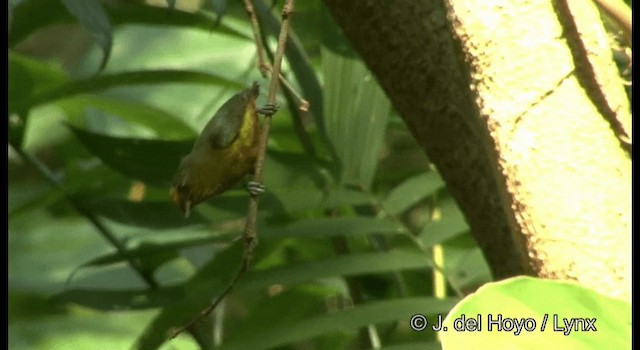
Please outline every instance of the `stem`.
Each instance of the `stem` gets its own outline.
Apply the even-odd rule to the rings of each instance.
[[[182,332],[189,329],[197,324],[210,314],[234,288],[238,280],[249,270],[252,255],[257,242],[256,222],[258,205],[258,196],[252,195],[249,200],[245,229],[242,236],[245,243],[241,265],[238,271],[227,286],[219,296],[195,318],[180,328],[171,335],[171,340]],[[281,65],[289,29],[290,18],[294,8],[294,0],[287,0],[284,6],[282,15],[283,21],[275,57],[273,69],[271,76],[269,92],[267,99],[268,103],[275,103],[276,96]],[[271,122],[271,115],[266,114],[264,120],[256,163],[253,181],[261,183],[263,167],[266,153],[266,148]],[[248,2],[244,1],[249,16],[255,18],[252,11],[252,7],[246,6]],[[258,52],[262,51],[262,46],[258,43]],[[252,23],[257,27],[257,22],[252,19]],[[254,35],[259,32],[254,27]]]
[[[291,16],[294,6],[294,0],[287,0],[284,6],[282,14],[283,19],[276,52],[274,59],[273,70],[271,77],[269,90],[267,98],[267,103],[275,103],[278,86],[278,78],[280,74],[281,65],[289,29]],[[246,223],[243,237],[245,241],[245,251],[243,259],[250,260],[251,255],[257,242],[256,223],[258,204],[258,196],[251,196],[250,198]],[[253,181],[260,183],[262,179],[262,175],[266,152],[266,147],[271,124],[271,115],[265,115],[256,163]]]

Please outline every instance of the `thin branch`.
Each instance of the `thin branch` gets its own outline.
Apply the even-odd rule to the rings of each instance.
[[[258,69],[263,77],[267,79],[267,73],[270,73],[272,69],[270,65],[265,58],[265,51],[263,43],[259,35],[259,25],[251,0],[244,0],[244,5],[252,26],[252,29],[256,45],[258,61]]]
[[[251,0],[244,0],[245,9],[250,19],[258,58],[258,69],[263,77],[265,78],[274,71],[273,69],[265,57],[265,53],[268,48],[263,43],[262,37],[258,20]],[[309,108],[309,102],[302,98],[300,94],[296,91],[288,80],[279,71],[278,77],[283,85],[296,99],[299,105],[299,109],[304,112],[307,112]]]
[[[100,234],[104,238],[108,241],[127,262],[131,267],[150,288],[158,288],[158,283],[147,273],[139,262],[129,254],[126,248],[104,224],[98,218],[98,217],[84,207],[81,202],[66,193],[61,183],[49,169],[36,158],[19,147],[11,145],[14,150],[29,164],[37,170],[53,187],[62,192],[65,198],[76,211],[88,219]]]
[[[275,104],[278,85],[278,81],[277,77],[279,77],[290,24],[290,20],[294,7],[294,0],[287,0],[284,6],[282,14],[282,24],[273,65],[273,73],[271,78],[269,90],[267,98],[267,102],[271,104]],[[245,246],[250,248],[245,253],[245,259],[249,259],[257,240],[256,229],[255,230],[258,204],[258,196],[251,196],[249,204],[247,219],[244,234]],[[265,158],[267,141],[270,130],[271,122],[271,115],[265,115],[260,142],[258,156],[256,161],[255,170],[253,181],[260,183],[262,179],[262,174]]]
[[[234,277],[220,295],[208,306],[203,310],[197,316],[187,323],[175,331],[171,334],[170,339],[174,339],[176,337],[181,333],[190,329],[201,322],[203,320],[215,309],[234,288],[236,283],[245,272],[248,271],[249,267],[250,260],[245,258],[246,254],[243,254],[242,264],[240,268]],[[246,252],[246,246],[245,249]]]
[[[280,73],[279,77],[283,88],[283,94],[287,103],[291,108],[293,127],[294,131],[297,135],[304,150],[309,156],[314,157],[316,156],[316,152],[302,121],[303,117],[309,116],[309,102],[302,98],[298,92],[293,88],[288,80]],[[267,45],[264,50],[270,59],[275,58],[273,53]],[[260,37],[264,41],[266,41],[266,36],[263,31],[259,33],[254,33],[254,37]],[[296,104],[299,108],[293,108]]]
[[[253,251],[257,243],[257,238],[256,225],[258,205],[258,197],[255,195],[251,195],[249,201],[245,229],[242,236],[245,245],[240,268],[228,285],[216,299],[196,317],[173,333],[170,338],[173,339],[182,332],[194,326],[210,314],[216,307],[233,289],[240,278],[249,269]],[[275,103],[278,85],[278,79],[273,77],[279,77],[282,59],[283,57],[290,24],[290,20],[294,7],[294,0],[287,0],[284,6],[282,14],[282,25],[275,57],[267,99],[267,103],[271,104]],[[266,153],[266,148],[271,122],[271,115],[266,114],[262,128],[262,134],[260,139],[259,150],[255,166],[253,182],[261,183],[263,167]],[[252,24],[257,26],[257,22],[252,20]],[[251,17],[252,12],[248,9],[247,11]],[[260,53],[262,46],[258,43]],[[256,38],[256,42],[260,41]]]

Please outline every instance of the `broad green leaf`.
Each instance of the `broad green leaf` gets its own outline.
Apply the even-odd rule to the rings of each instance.
[[[249,289],[265,288],[274,284],[292,285],[317,279],[339,276],[347,276],[376,273],[381,273],[409,269],[429,268],[432,262],[421,252],[393,251],[384,252],[360,253],[333,257],[324,260],[295,264],[252,273],[239,282],[238,288]]]
[[[304,154],[280,151],[269,150],[265,173],[265,180],[270,186],[283,187],[289,186],[293,184],[302,183],[316,186],[320,188],[324,185],[324,179],[318,169],[327,164],[317,159],[311,158]]]
[[[158,108],[141,103],[132,101],[127,101],[120,98],[115,98],[103,96],[81,95],[58,101],[58,103],[65,111],[68,115],[83,116],[88,108],[95,108],[110,114],[116,115],[124,120],[141,125],[155,131],[157,136],[172,139],[178,139],[193,138],[197,136],[196,133],[179,118]]]
[[[181,158],[190,152],[194,141],[168,141],[112,137],[87,131],[73,127],[69,127],[81,143],[93,154],[99,158],[106,164],[124,175],[141,181],[168,187],[171,183]]]
[[[324,73],[325,81],[324,111],[327,134],[333,145],[341,163],[341,183],[368,189],[374,177],[384,139],[387,123],[391,110],[390,102],[372,75],[368,71],[362,62],[337,55],[328,50],[322,50],[322,69]]]
[[[167,305],[184,298],[185,291],[181,285],[180,287],[166,287],[156,290],[108,290],[86,289],[70,289],[54,296],[52,300],[57,303],[70,303],[84,306],[95,310],[110,311],[145,309]]]
[[[53,86],[61,84],[67,80],[66,74],[58,67],[35,60],[10,50],[9,55],[9,113],[8,117],[9,139],[10,144],[16,147],[24,147],[23,142],[25,138],[26,127],[29,122],[30,106],[28,101],[36,94]]]
[[[73,81],[58,86],[39,93],[27,102],[27,106],[29,107],[80,94],[95,93],[109,88],[136,85],[147,84],[181,83],[190,84],[202,84],[219,85],[231,87],[235,89],[240,89],[244,86],[238,83],[212,74],[192,71],[180,70],[149,70],[145,71],[139,71],[109,74],[100,75],[86,79]]]
[[[327,193],[321,204],[321,207],[326,208],[337,208],[351,206],[368,205],[372,205],[372,199],[370,195],[363,191],[342,187],[338,187],[327,192]]]
[[[464,233],[469,230],[469,228],[464,217],[454,200],[450,197],[445,197],[438,202],[438,208],[440,212],[440,216],[438,220],[425,225],[419,237],[425,245],[430,246],[437,244]]]
[[[85,202],[86,207],[95,213],[99,215],[127,225],[151,228],[161,230],[182,227],[186,225],[204,224],[208,221],[195,210],[187,219],[170,200],[167,195],[167,200],[163,202],[151,202],[147,201],[135,202],[124,200],[96,200],[89,202]]]
[[[442,266],[449,277],[449,282],[455,285],[460,290],[469,291],[474,291],[480,286],[493,280],[489,267],[475,239],[471,236],[470,231],[453,237],[441,243],[440,244],[444,254]]]
[[[99,70],[103,70],[107,62],[110,55],[113,41],[111,24],[100,1],[96,0],[61,0],[64,5],[71,14],[86,28],[103,51],[103,58],[101,62]]]
[[[11,191],[9,191],[8,200],[8,210],[9,220],[15,219],[21,215],[29,214],[30,212],[47,207],[63,199],[65,195],[63,191],[53,190],[49,184],[43,181],[36,183],[30,183],[26,185],[18,183],[12,184]]]
[[[36,94],[64,83],[68,80],[65,73],[59,67],[36,60],[10,50],[9,53],[9,108],[11,113],[16,112],[23,112],[28,110],[30,106],[26,102]]]
[[[394,188],[389,194],[383,203],[384,208],[392,215],[397,215],[402,213],[416,204],[420,201],[434,193],[445,186],[444,182],[436,171],[421,174],[408,179],[404,182]]]
[[[222,23],[216,27],[212,26],[216,19],[215,15],[204,11],[198,11],[194,13],[167,8],[146,5],[139,2],[128,2],[110,6],[107,2],[105,10],[114,26],[126,24],[140,24],[197,28],[208,31],[213,31],[235,37],[244,40],[251,40],[251,35]],[[9,44],[11,48],[39,29],[56,24],[73,22],[73,18],[59,0],[25,0],[13,9],[9,34]]]
[[[252,349],[250,350],[268,349],[333,333],[356,329],[372,324],[396,321],[408,321],[415,313],[430,314],[445,313],[454,305],[455,301],[451,299],[419,298],[407,298],[403,299],[375,302],[357,306],[343,311],[321,315],[317,317],[293,322],[263,329],[247,335],[241,339],[235,339],[225,344],[219,349],[230,350]]]
[[[270,191],[282,202],[282,211],[289,213],[299,213],[311,210],[339,208],[361,205],[371,205],[372,199],[370,195],[358,190],[348,189],[341,187],[325,191],[322,188],[308,182],[294,185],[277,184],[273,186],[269,180],[274,176],[266,176],[265,183]],[[266,169],[269,169],[270,160],[268,155]],[[267,170],[267,174],[272,173]]]
[[[127,254],[131,257],[143,259],[152,255],[163,255],[168,253],[172,254],[184,248],[217,242],[227,242],[231,239],[219,237],[204,238],[198,237],[189,237],[185,239],[173,242],[157,243],[143,243],[138,247],[128,250]],[[84,263],[77,268],[94,267],[104,266],[118,263],[124,261],[124,259],[119,253],[109,253],[111,254],[102,255],[92,259]]]
[[[338,218],[325,218],[301,220],[283,227],[273,228],[268,227],[264,228],[264,233],[260,236],[272,238],[283,238],[287,237],[296,238],[325,238],[337,236],[349,236],[375,234],[398,234],[403,232],[403,228],[394,222],[386,219],[369,217],[340,217]]]
[[[289,324],[298,320],[303,320],[314,316],[325,311],[328,298],[335,297],[336,293],[340,293],[339,289],[336,285],[320,284],[308,284],[288,287],[278,294],[274,296],[270,296],[265,294],[255,296],[256,300],[252,300],[247,303],[249,305],[248,314],[244,315],[237,326],[233,327],[230,323],[229,326],[234,328],[233,334],[230,334],[228,341],[231,341],[249,336],[256,330],[260,330],[276,326]],[[229,322],[236,321],[230,318]]]
[[[486,284],[475,293],[466,297],[446,316],[445,323],[449,331],[440,333],[443,349],[462,349],[471,344],[480,349],[499,349],[506,348],[531,349],[631,349],[631,304],[605,296],[572,282],[544,280],[527,277],[517,277],[498,282]],[[476,321],[466,321],[468,325],[475,322],[480,328],[474,331],[455,331],[455,327],[464,324],[463,318]]]

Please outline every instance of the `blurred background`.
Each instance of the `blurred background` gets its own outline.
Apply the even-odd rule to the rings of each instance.
[[[297,1],[282,73],[310,105],[309,112],[301,111],[294,95],[281,87],[278,99],[281,109],[274,117],[263,178],[268,191],[259,200],[258,244],[251,268],[224,302],[198,329],[165,343],[168,334],[194,316],[223,289],[239,266],[242,246],[234,239],[241,234],[249,196],[240,186],[197,207],[193,215],[186,220],[169,200],[169,187],[182,156],[188,153],[201,129],[225,100],[257,80],[263,88],[258,104],[264,104],[268,81],[259,75],[254,41],[246,12],[240,1],[101,1],[9,0],[9,249],[9,347],[13,349],[195,349],[216,347],[234,349],[367,349],[439,349],[434,332],[413,332],[408,323],[410,314],[443,315],[463,296],[492,278],[462,216],[437,173],[370,74],[319,1]],[[283,1],[253,1],[269,52],[274,52]]]

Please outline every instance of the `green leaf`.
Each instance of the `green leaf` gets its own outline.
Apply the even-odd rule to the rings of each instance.
[[[229,241],[230,240],[220,237],[203,238],[199,237],[188,237],[184,239],[172,242],[156,243],[143,243],[138,247],[131,249],[127,251],[128,256],[135,258],[145,259],[149,256],[156,255],[162,255],[173,254],[181,249],[217,242]],[[77,268],[76,271],[81,268],[107,266],[125,261],[121,254],[117,253],[111,253],[96,257],[84,263]]]
[[[12,190],[9,194],[9,220],[15,219],[20,216],[28,214],[33,211],[40,209],[46,208],[55,203],[56,203],[65,198],[65,192],[58,190],[52,190],[49,185],[29,184],[29,186],[12,185]],[[27,198],[23,195],[30,193]],[[16,200],[16,196],[23,197]]]
[[[181,158],[189,153],[193,144],[194,140],[180,141],[168,141],[113,137],[91,132],[70,126],[71,131],[77,138],[89,151],[115,170],[128,177],[160,186],[168,187],[171,183]]]
[[[237,235],[232,236],[226,235],[217,235],[214,237],[193,237],[189,236],[181,239],[161,242],[142,242],[137,247],[127,250],[127,256],[138,259],[142,262],[146,269],[153,271],[164,264],[178,257],[182,250],[198,246],[199,247],[206,246],[210,249],[215,250],[217,246],[222,246],[233,240]],[[87,270],[91,273],[98,271],[90,269],[110,266],[122,263],[126,260],[122,255],[116,252],[106,254],[101,255],[87,261],[74,269],[67,279],[66,285],[70,285],[79,271],[83,270]],[[138,296],[145,293],[139,290],[132,290],[130,294]],[[89,307],[94,307],[90,304],[82,304]],[[113,310],[120,306],[112,305]],[[90,295],[90,291],[84,291]],[[147,299],[153,299],[150,295]],[[148,290],[149,294],[154,291]]]
[[[305,154],[281,151],[269,150],[265,173],[265,181],[272,187],[289,187],[295,184],[301,183],[313,185],[319,188],[323,186],[325,181],[319,170],[322,167],[327,165],[320,160],[310,157]]]
[[[419,237],[426,246],[430,246],[435,245],[462,234],[468,231],[469,228],[463,215],[454,200],[450,197],[446,197],[438,202],[438,207],[440,211],[440,218],[436,221],[425,225]]]
[[[94,213],[99,215],[121,223],[133,226],[150,228],[158,230],[162,230],[182,227],[188,225],[204,224],[208,222],[199,212],[195,211],[186,219],[174,204],[170,202],[168,194],[165,202],[153,202],[147,201],[137,202],[133,202],[126,200],[104,200],[96,199],[89,202],[85,201],[86,207]]]
[[[350,330],[354,330],[369,325],[400,320],[407,321],[416,313],[430,314],[445,313],[452,307],[455,301],[451,299],[419,298],[407,298],[405,299],[375,302],[357,306],[343,311],[321,315],[314,318],[301,320],[259,330],[245,336],[241,339],[235,339],[223,345],[220,349],[228,350],[253,349],[268,349],[328,334]]]
[[[321,208],[336,208],[352,206],[367,205],[372,205],[372,198],[368,193],[358,190],[342,187],[338,187],[329,191],[321,204]]]
[[[178,117],[162,110],[142,103],[104,96],[81,95],[58,101],[58,103],[65,111],[68,115],[83,116],[88,108],[95,108],[110,114],[113,114],[129,122],[135,123],[155,131],[157,136],[165,138],[176,139],[194,138],[198,135]]]
[[[217,16],[208,11],[199,10],[195,12],[188,12],[173,8],[163,8],[155,6],[149,6],[138,3],[123,3],[116,6],[108,7],[107,10],[115,25],[132,24],[137,24],[156,25],[164,27],[171,26],[189,28],[196,28],[210,32],[214,32],[226,35],[242,40],[252,40],[252,36],[244,31],[235,28],[224,23],[214,25],[217,20]]]
[[[68,79],[65,74],[59,67],[32,59],[10,50],[9,55],[9,114],[8,118],[9,138],[10,144],[16,147],[22,147],[31,106],[28,101],[36,94],[53,86],[60,85]]]
[[[333,189],[326,191],[314,184],[308,183],[294,184],[278,184],[280,180],[274,185],[268,180],[273,178],[274,173],[268,170],[265,172],[272,175],[266,175],[265,183],[269,189],[282,203],[282,208],[281,212],[294,213],[299,213],[311,210],[339,208],[362,205],[370,205],[372,201],[370,195],[359,190],[346,189],[342,187]],[[266,162],[266,169],[269,169],[270,159],[268,155]]]
[[[529,277],[517,277],[498,282],[486,284],[475,293],[462,300],[449,314],[445,320],[445,324],[450,331],[441,333],[442,349],[457,349],[468,348],[468,344],[474,344],[474,348],[491,349],[512,348],[527,349],[631,349],[631,305],[623,301],[610,298],[572,282],[542,280]],[[463,318],[480,320],[481,329],[474,331],[454,331],[455,320]],[[574,321],[577,326],[573,329],[564,324],[565,319]],[[589,322],[594,322],[595,329],[590,328]],[[503,320],[496,323],[490,323],[490,316],[492,321]]]
[[[321,285],[317,284],[312,285],[310,284],[285,288],[281,293],[271,296],[264,294],[252,296],[252,300],[246,304],[253,304],[253,306],[247,310],[248,314],[242,318],[240,327],[233,327],[230,323],[229,326],[234,328],[234,332],[230,334],[229,341],[233,341],[233,339],[241,339],[250,335],[258,329],[264,329],[271,328],[278,325],[285,325],[296,321],[312,317],[323,312],[326,308],[327,299],[333,297],[340,292],[338,286],[325,284]]]
[[[472,292],[485,283],[493,281],[493,277],[483,254],[469,231],[465,233],[457,236],[440,243],[444,254],[442,267],[445,269],[445,274],[449,276],[448,281],[458,289],[464,292]]]
[[[264,228],[264,233],[260,236],[272,238],[284,238],[288,237],[297,238],[325,238],[337,236],[352,236],[374,234],[398,234],[403,232],[403,228],[394,222],[386,219],[369,217],[340,217],[338,218],[325,218],[301,220],[283,227],[272,228],[268,227]]]
[[[318,279],[339,276],[347,276],[395,271],[409,269],[417,269],[431,267],[431,262],[423,253],[394,250],[383,252],[361,253],[332,257],[324,260],[295,264],[252,273],[239,282],[238,288],[249,289],[256,289],[265,288],[274,284],[292,285]]]
[[[178,287],[165,287],[155,290],[107,290],[85,289],[78,288],[65,291],[53,297],[52,300],[57,303],[72,303],[97,310],[108,311],[116,311],[125,309],[130,310],[138,310],[145,309],[167,305],[184,298],[185,292],[182,286]]]
[[[18,111],[21,112],[29,109],[29,105],[24,103],[36,94],[42,91],[59,85],[67,81],[66,75],[59,67],[33,59],[10,50],[9,55],[9,107],[11,113]]]
[[[433,194],[445,186],[444,182],[436,171],[420,174],[408,179],[393,189],[388,195],[383,204],[384,208],[392,215],[397,215],[402,213],[410,208],[425,198]]]
[[[391,110],[390,102],[372,75],[368,71],[362,62],[337,55],[328,50],[322,50],[322,68],[325,79],[325,86],[324,109],[327,134],[333,145],[341,162],[341,183],[368,189],[374,177],[384,139],[387,123]]]
[[[74,81],[49,89],[38,94],[28,101],[28,107],[31,107],[56,100],[80,94],[92,93],[115,87],[148,84],[181,83],[198,84],[205,84],[231,87],[235,89],[242,89],[242,84],[208,73],[180,70],[149,70],[145,71],[138,71],[101,75],[86,79]]]
[[[184,285],[185,297],[165,306],[160,312],[147,326],[136,342],[133,348],[142,350],[151,349],[156,349],[167,340],[174,330],[190,321],[211,302],[212,298],[217,297],[231,280],[239,268],[242,255],[242,244],[238,242],[219,253],[199,270],[197,274]]]
[[[228,35],[249,41],[252,37],[223,23],[215,27],[211,26],[216,19],[214,15],[204,11],[198,11],[194,13],[154,6],[149,6],[137,2],[135,3],[120,3],[115,6],[111,6],[107,3],[106,11],[114,26],[126,24],[140,24],[196,28]],[[39,29],[55,24],[66,23],[71,23],[73,18],[59,0],[25,0],[13,9],[9,34],[9,47],[14,46]]]
[[[62,2],[69,12],[86,28],[103,51],[103,58],[101,62],[99,70],[102,71],[106,65],[111,52],[112,43],[113,43],[111,23],[100,1],[96,0],[62,0]]]

